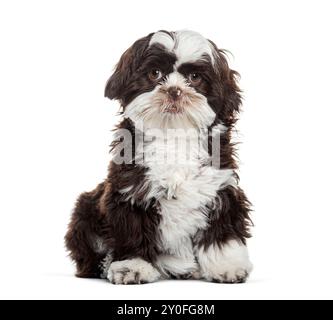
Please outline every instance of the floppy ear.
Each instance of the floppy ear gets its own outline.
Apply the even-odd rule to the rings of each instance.
[[[126,85],[130,76],[131,72],[131,68],[133,60],[133,47],[128,48],[122,55],[116,67],[114,72],[108,80],[105,89],[104,96],[113,99],[121,99],[121,93],[123,89]]]
[[[138,40],[128,49],[123,53],[118,63],[112,76],[108,80],[105,89],[104,96],[113,99],[119,99],[122,103],[122,98],[130,82],[132,76],[138,67],[143,55],[149,44],[152,33],[146,37],[142,38]]]
[[[239,73],[229,68],[226,56],[224,51],[217,48],[215,44],[213,44],[215,51],[215,65],[216,71],[218,75],[220,89],[219,87],[221,106],[218,112],[219,117],[221,118],[226,125],[230,125],[234,124],[237,120],[237,115],[240,111],[241,104],[242,102],[241,91],[238,86]]]

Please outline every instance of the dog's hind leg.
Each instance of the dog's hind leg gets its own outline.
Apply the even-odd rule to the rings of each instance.
[[[102,240],[98,235],[100,232],[101,227],[98,223],[100,214],[98,205],[98,201],[105,187],[101,183],[94,191],[81,194],[77,201],[65,239],[66,246],[70,253],[70,256],[76,264],[77,271],[76,274],[77,277],[93,278],[99,278],[101,273],[100,267],[101,261],[105,257],[107,250],[103,246]]]

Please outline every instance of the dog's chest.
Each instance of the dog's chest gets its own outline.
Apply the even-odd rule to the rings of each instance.
[[[203,164],[209,157],[206,151],[201,148],[198,144],[193,143],[190,148],[183,150],[171,143],[164,144],[156,142],[153,142],[145,146],[144,151],[146,155],[156,152],[158,159],[145,157],[145,165],[148,169],[146,176],[150,186],[150,193],[148,197],[156,199],[159,205],[161,217],[161,221],[159,227],[163,249],[171,253],[179,254],[182,249],[184,243],[189,243],[191,238],[195,235],[198,230],[206,228],[208,223],[207,214],[208,216],[207,207],[215,200],[217,192],[225,180],[228,175],[224,170],[218,170]]]

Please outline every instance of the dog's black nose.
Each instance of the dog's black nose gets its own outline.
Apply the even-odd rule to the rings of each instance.
[[[173,86],[171,87],[167,90],[168,95],[174,100],[176,100],[181,96],[182,92],[182,91],[179,87]]]

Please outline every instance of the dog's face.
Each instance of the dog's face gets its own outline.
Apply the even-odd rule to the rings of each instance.
[[[175,32],[160,31],[138,40],[122,55],[114,73],[108,81],[105,90],[105,95],[111,99],[118,99],[124,109],[124,114],[134,122],[136,126],[146,128],[207,128],[215,122],[220,120],[226,126],[231,126],[235,121],[236,114],[239,110],[241,99],[236,81],[237,73],[230,69],[222,50],[217,49],[214,43],[206,39],[196,32],[184,30]]]

